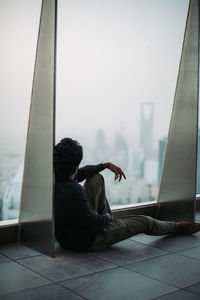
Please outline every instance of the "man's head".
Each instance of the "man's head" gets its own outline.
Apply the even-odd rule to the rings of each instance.
[[[54,160],[55,174],[57,179],[66,179],[73,174],[76,173],[76,170],[80,163],[82,159],[83,155],[83,151],[82,147],[77,141],[73,140],[70,138],[63,138],[54,148],[54,152],[53,156]]]

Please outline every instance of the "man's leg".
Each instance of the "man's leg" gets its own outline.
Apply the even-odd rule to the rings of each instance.
[[[138,234],[143,233],[150,235],[164,235],[177,233],[180,234],[191,234],[196,232],[200,230],[200,224],[190,223],[186,222],[182,222],[176,223],[177,222],[160,221],[148,216],[140,215],[132,215],[132,216],[116,219],[112,219],[109,224],[107,228],[103,231],[98,233],[89,251],[96,251],[107,248],[112,245],[116,243],[129,238],[133,236]],[[84,186],[87,193],[87,197],[92,209],[97,213],[102,214],[108,213],[111,215],[110,207],[106,198],[105,191],[105,185],[103,176],[99,174],[96,174],[86,181]]]
[[[109,213],[111,216],[111,210],[106,197],[105,190],[105,184],[103,176],[99,174],[97,174],[91,177],[92,178],[87,179],[84,185],[87,194],[87,198],[92,209],[97,213],[101,215],[107,213]]]
[[[174,222],[160,221],[148,216],[140,215],[134,215],[118,219],[112,219],[105,231],[99,233],[96,237],[94,241],[92,246],[90,247],[89,251],[96,251],[108,248],[109,246],[138,234],[143,233],[150,235],[162,235],[173,234],[177,232],[177,224]]]
[[[144,233],[148,235],[154,235],[154,236],[158,235],[175,234],[177,230],[177,226],[176,222],[172,221],[161,221],[145,215],[133,215],[126,217],[120,219],[125,223],[125,224],[130,233],[130,234],[135,235],[135,234]]]

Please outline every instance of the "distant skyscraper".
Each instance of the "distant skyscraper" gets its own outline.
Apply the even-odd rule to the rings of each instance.
[[[159,145],[158,160],[158,184],[160,183],[160,179],[162,171],[164,160],[165,153],[166,147],[167,139],[166,137],[161,140],[159,140]]]
[[[115,136],[115,144],[114,142],[115,148],[114,156],[116,160],[116,161],[122,169],[127,170],[128,168],[128,146],[125,138],[121,133],[117,132]]]
[[[147,159],[151,158],[152,157],[153,147],[153,120],[154,104],[149,102],[145,103],[141,103],[140,110],[140,147],[144,149],[144,158]]]
[[[158,165],[158,162],[155,160],[146,160],[144,163],[144,179],[146,184],[156,184],[157,182]]]
[[[22,185],[23,169],[23,163],[18,170],[13,180],[12,186],[8,186],[5,191],[4,194],[3,198],[2,215],[2,220],[17,219],[18,219],[19,215],[19,211],[21,192]]]
[[[103,129],[98,129],[96,133],[96,137],[94,153],[94,157],[95,161],[100,161],[104,160],[107,152],[107,150],[105,138],[105,134]]]
[[[133,148],[135,149],[129,148],[128,151],[128,170],[127,170],[130,174],[134,174],[135,175],[141,176],[141,163],[143,160],[143,149],[139,148]]]
[[[99,149],[101,151],[105,151],[105,135],[103,129],[98,129],[96,133],[96,145],[97,149]]]

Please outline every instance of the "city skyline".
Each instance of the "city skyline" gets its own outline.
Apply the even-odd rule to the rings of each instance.
[[[100,162],[111,161],[122,168],[128,179],[118,184],[114,181],[113,176],[110,172],[104,172],[106,191],[110,204],[113,208],[117,206],[156,200],[159,182],[163,161],[166,143],[160,148],[161,139],[156,147],[153,146],[153,138],[154,106],[150,103],[141,103],[140,128],[140,142],[132,148],[125,136],[125,130],[121,123],[119,131],[114,134],[112,143],[112,147],[109,147],[106,137],[106,132],[102,129],[97,130],[94,138],[95,142],[93,146],[88,145],[84,152],[83,158],[80,167],[89,164],[96,164]],[[19,155],[2,152],[0,148],[0,164],[5,163],[6,159],[8,164],[0,173],[0,219],[4,220],[9,219],[17,218],[19,210],[21,189],[23,173],[23,154]],[[149,106],[150,110],[148,111]]]

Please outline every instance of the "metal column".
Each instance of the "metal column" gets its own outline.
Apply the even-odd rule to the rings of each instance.
[[[53,147],[55,140],[55,73],[56,51],[56,26],[57,4],[57,0],[43,0],[42,4],[35,65],[32,90],[31,103],[26,149],[23,181],[20,212],[20,240],[27,245],[45,254],[54,256],[54,219],[53,196]]]
[[[166,151],[158,198],[158,206],[157,215],[160,219],[177,220],[185,219],[186,220],[194,220],[195,216],[196,181],[197,153],[198,131],[198,109],[199,65],[199,0],[191,0],[189,6],[180,64],[174,101],[168,137],[168,141]]]

